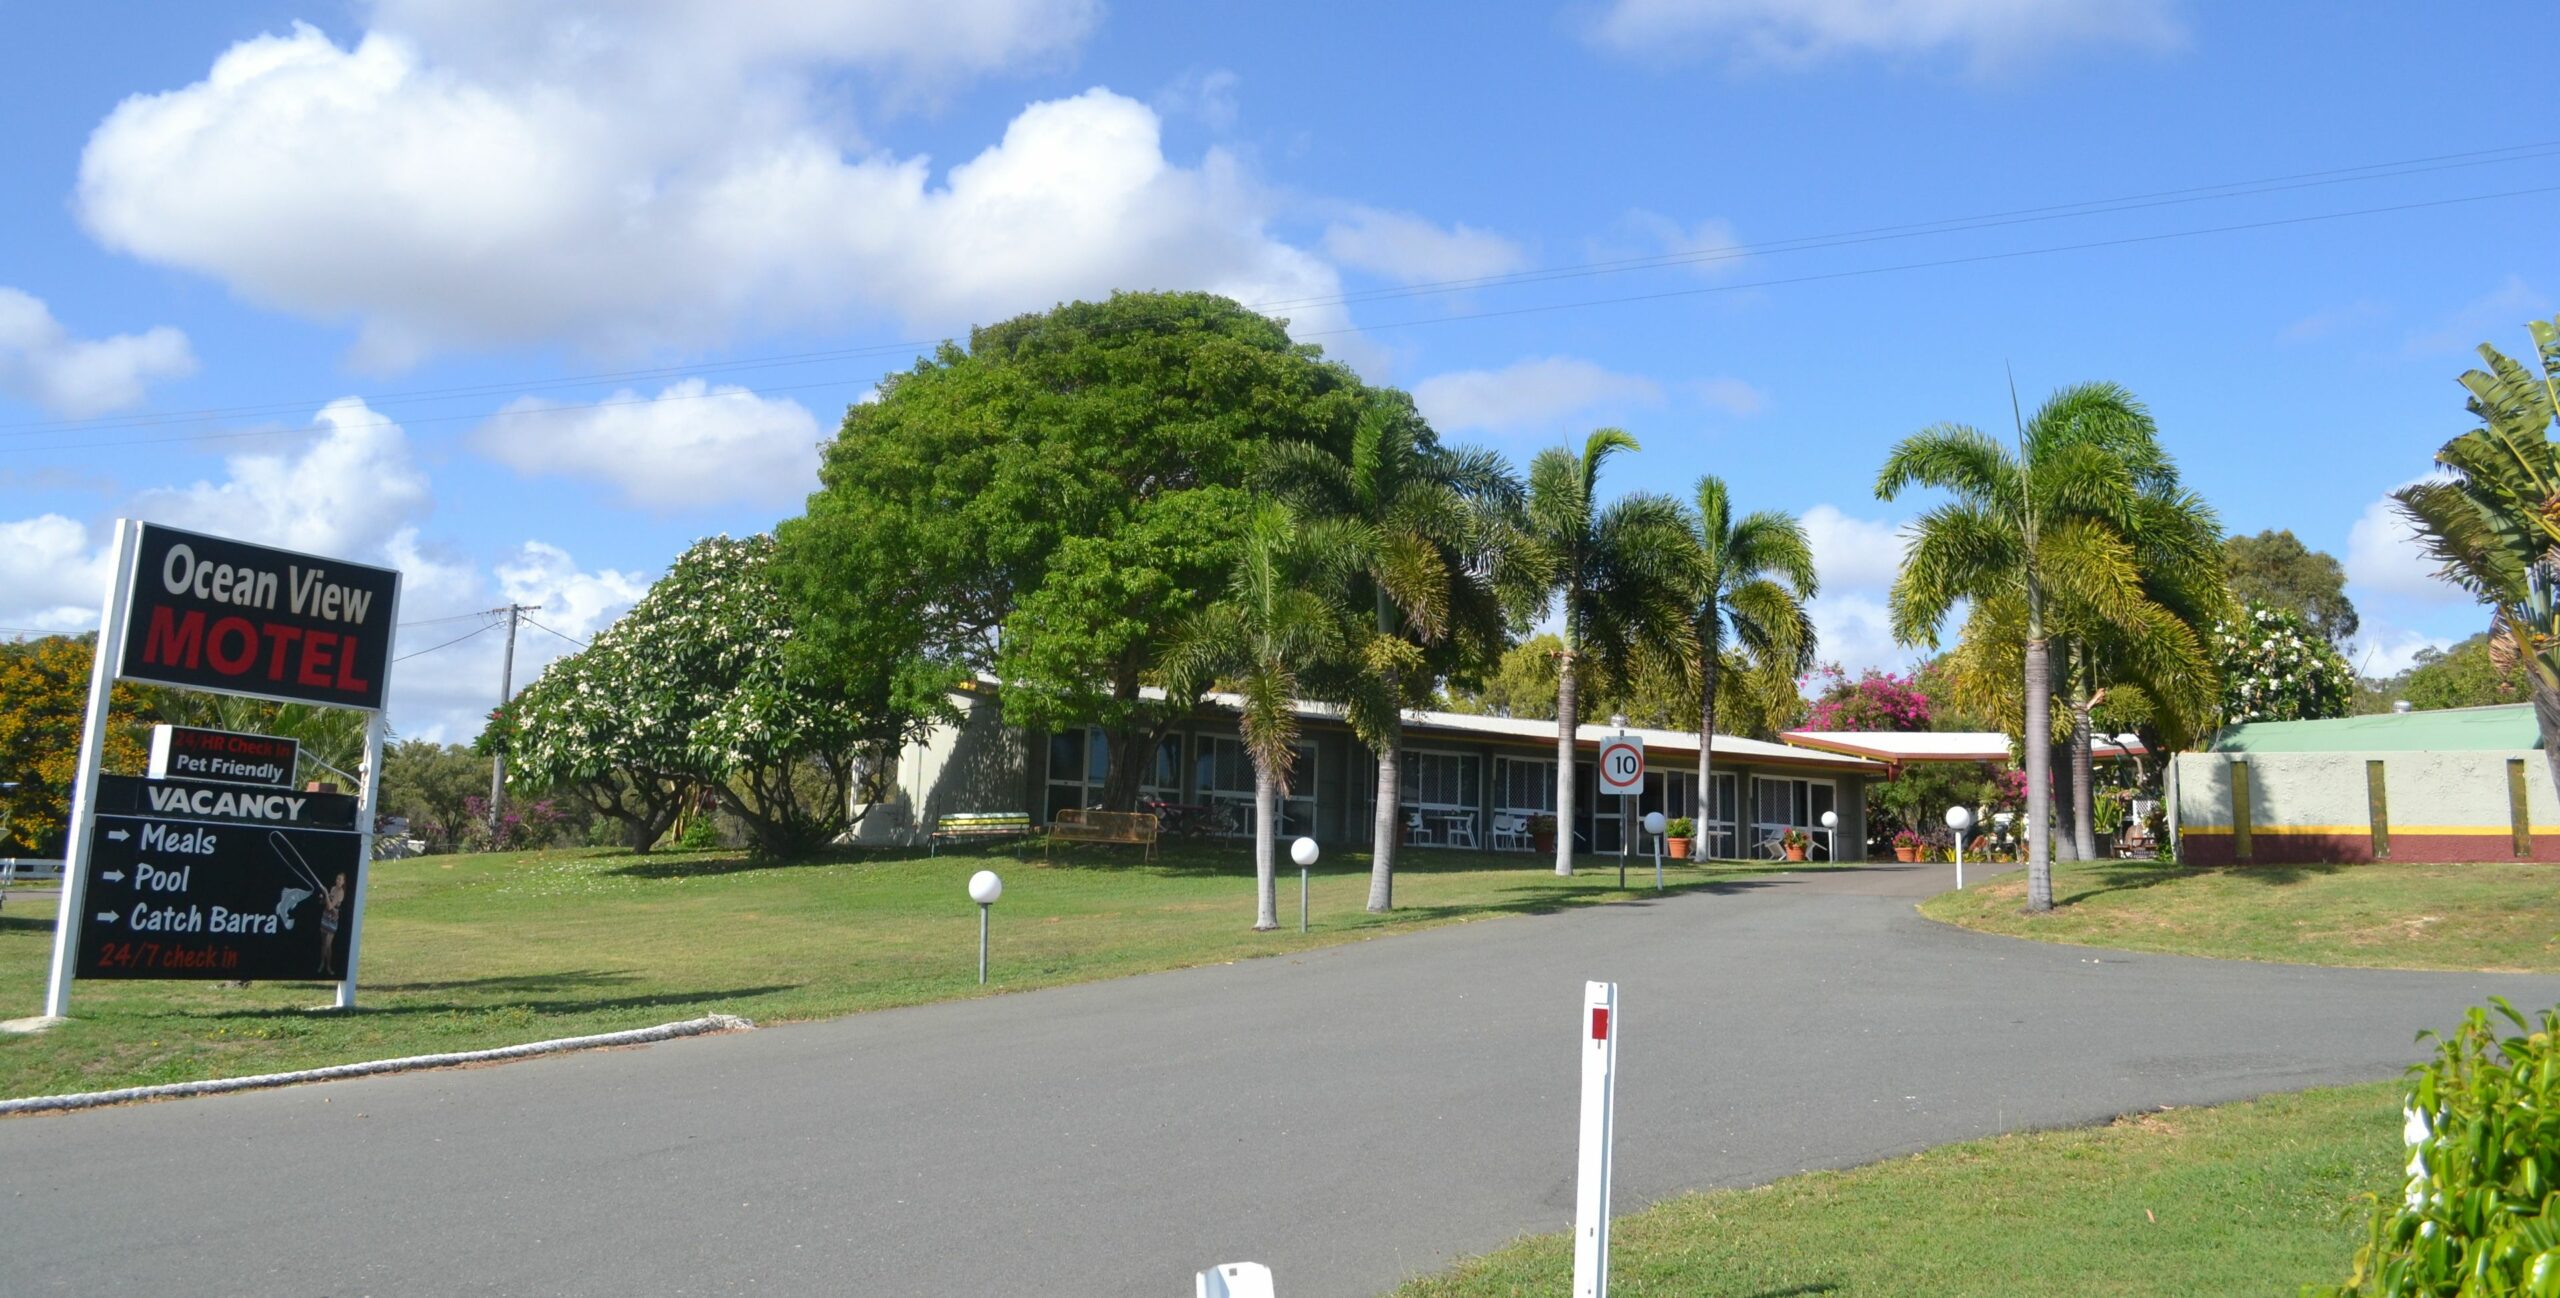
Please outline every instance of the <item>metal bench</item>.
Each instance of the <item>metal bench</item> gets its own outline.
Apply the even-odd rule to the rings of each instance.
[[[1152,813],[1067,808],[1058,812],[1049,824],[1048,853],[1053,860],[1055,846],[1061,842],[1084,842],[1141,845],[1146,849],[1146,858],[1152,860],[1160,828],[1160,818]]]
[[[938,854],[939,843],[947,838],[1017,837],[1029,834],[1032,827],[1029,814],[1018,813],[954,813],[939,817],[929,837],[929,855]]]

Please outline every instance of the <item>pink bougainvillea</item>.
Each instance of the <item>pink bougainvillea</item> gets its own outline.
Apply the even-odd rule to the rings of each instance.
[[[1837,664],[1823,666],[1816,675],[1824,682],[1821,693],[1809,709],[1802,729],[1816,731],[1918,731],[1930,728],[1931,704],[1912,677],[1868,669],[1852,682]]]

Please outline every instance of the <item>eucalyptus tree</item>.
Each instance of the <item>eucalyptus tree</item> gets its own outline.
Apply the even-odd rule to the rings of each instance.
[[[2015,451],[1969,425],[1940,424],[1906,437],[1891,449],[1877,479],[1876,494],[1887,502],[1912,486],[1941,488],[1951,497],[1918,517],[1890,599],[1895,635],[1903,644],[1936,646],[1944,618],[1960,600],[1987,606],[2014,599],[2020,638],[2022,748],[2028,783],[2027,831],[2030,844],[2028,910],[2051,909],[2051,720],[2056,674],[2049,637],[2057,631],[2111,624],[2142,644],[2175,645],[2182,633],[2200,660],[2192,632],[2144,592],[2135,503],[2167,470],[2147,414],[2130,393],[2112,383],[2067,386],[2017,424]]]
[[[1354,551],[1366,599],[1340,689],[1352,727],[1377,760],[1369,911],[1390,911],[1395,858],[1400,832],[1402,716],[1407,709],[1430,705],[1438,682],[1458,668],[1493,661],[1502,651],[1505,618],[1491,576],[1520,505],[1521,487],[1503,457],[1485,450],[1443,446],[1403,392],[1373,391],[1345,459],[1312,442],[1285,443],[1272,448],[1272,482],[1303,517],[1331,520]]]
[[[1715,816],[1712,748],[1718,717],[1719,686],[1726,664],[1728,635],[1758,670],[1800,675],[1812,667],[1818,642],[1807,604],[1820,589],[1810,541],[1799,519],[1780,511],[1760,510],[1735,518],[1725,482],[1711,474],[1698,480],[1693,517],[1693,565],[1688,594],[1690,632],[1695,644],[1694,697],[1699,720],[1698,819],[1702,827]]]
[[[1195,692],[1223,683],[1237,694],[1241,740],[1255,771],[1254,849],[1257,879],[1257,932],[1277,928],[1276,875],[1277,810],[1293,772],[1302,675],[1339,657],[1347,643],[1344,626],[1349,610],[1340,596],[1341,578],[1357,561],[1358,551],[1343,529],[1308,523],[1282,505],[1266,503],[1254,509],[1246,520],[1226,593],[1184,621],[1166,660],[1175,680]]]
[[[2469,394],[2466,404],[2481,426],[2446,443],[2435,456],[2446,475],[2393,493],[2398,510],[2413,526],[2424,549],[2442,565],[2438,574],[2492,608],[2490,654],[2500,669],[2520,668],[2528,686],[2550,775],[2560,789],[2560,556],[2560,456],[2550,434],[2560,400],[2560,320],[2529,324],[2538,364],[2530,367],[2484,344],[2478,349],[2488,368],[2466,371],[2459,380]]]
[[[1598,499],[1598,471],[1613,454],[1640,449],[1635,439],[1619,429],[1603,428],[1591,433],[1579,455],[1568,448],[1549,448],[1531,462],[1518,555],[1506,576],[1531,611],[1556,611],[1561,647],[1557,655],[1557,814],[1565,821],[1557,836],[1555,866],[1558,875],[1571,875],[1577,727],[1584,669],[1610,682],[1627,680],[1641,655],[1665,662],[1683,662],[1693,651],[1686,603],[1695,547],[1678,501],[1656,493],[1632,493],[1603,506]]]

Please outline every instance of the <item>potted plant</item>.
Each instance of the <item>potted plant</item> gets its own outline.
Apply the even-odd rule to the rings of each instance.
[[[1551,814],[1538,814],[1529,820],[1529,831],[1535,851],[1542,854],[1551,854],[1556,844],[1558,829],[1557,818]]]
[[[1665,831],[1668,853],[1672,860],[1686,860],[1691,858],[1695,827],[1693,819],[1688,817],[1678,817],[1669,821]]]
[[[2091,823],[2097,855],[2103,860],[2117,856],[2116,839],[2126,820],[2128,795],[2112,790],[2102,792],[2093,798]]]
[[[1782,832],[1780,843],[1786,855],[1786,859],[1791,862],[1800,862],[1805,860],[1810,836],[1802,829],[1791,827]]]
[[[1896,861],[1908,863],[1917,861],[1925,841],[1919,833],[1910,829],[1904,829],[1895,835],[1892,841]]]

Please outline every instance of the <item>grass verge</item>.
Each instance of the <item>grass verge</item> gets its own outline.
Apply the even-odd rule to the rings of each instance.
[[[2468,864],[2377,864],[2330,866],[2262,866],[2191,870],[2146,863],[2090,863],[2054,867],[2055,910],[2037,917],[2024,914],[2024,872],[1928,899],[1919,909],[1926,917],[1978,930],[2049,941],[2165,953],[2324,965],[2432,970],[2560,972],[2560,865],[2497,862]]]
[[[772,1023],[976,995],[976,916],[964,893],[971,872],[994,867],[1007,885],[993,916],[991,991],[1022,989],[1273,954],[1466,920],[1650,896],[1650,872],[1630,872],[1631,891],[1619,891],[1614,867],[1559,879],[1542,859],[1417,850],[1399,859],[1394,913],[1368,915],[1366,854],[1331,853],[1311,879],[1312,933],[1296,932],[1297,885],[1283,868],[1281,932],[1253,933],[1253,866],[1243,847],[1184,845],[1145,865],[1126,849],[1078,848],[1048,868],[1005,845],[925,857],[902,851],[777,864],[732,855],[564,851],[390,861],[375,866],[364,929],[358,1012],[313,1012],[331,999],[330,984],[84,981],[75,986],[72,1021],[40,1035],[0,1036],[0,1096],[16,1097],[259,1073],[405,1055],[485,1048],[648,1025],[720,1011]],[[41,1012],[56,898],[51,892],[15,890],[0,923],[0,1019]],[[1666,874],[1673,889],[1719,887],[1785,867],[1677,863]]]
[[[2237,1105],[2142,1114],[2095,1129],[2016,1134],[1944,1147],[1844,1172],[1805,1174],[1755,1189],[1685,1195],[1614,1223],[1611,1292],[1633,1298],[1777,1298],[1796,1295],[1997,1295],[2003,1298],[2292,1294],[2300,1284],[2344,1277],[2361,1233],[2361,1194],[2393,1188],[2398,1178],[2400,1084],[2384,1083],[2280,1095]],[[1559,1234],[1534,1237],[1397,1290],[1394,1298],[1489,1298],[1566,1293],[1571,1273],[1570,1239]]]

